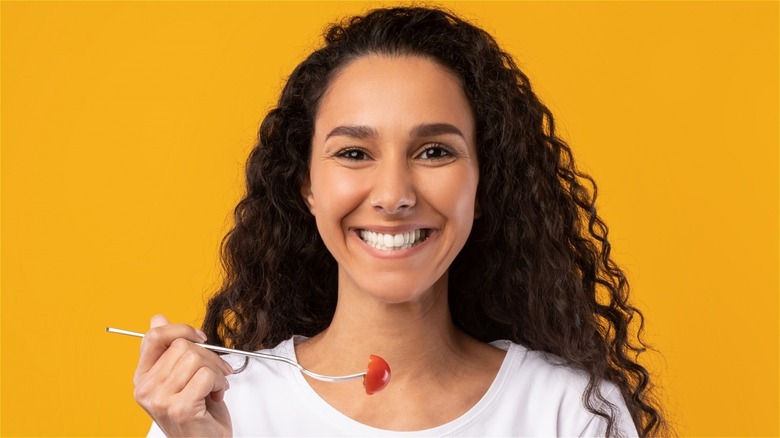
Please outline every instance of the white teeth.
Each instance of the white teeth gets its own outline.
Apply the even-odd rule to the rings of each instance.
[[[369,245],[377,249],[385,251],[397,250],[410,248],[423,241],[427,238],[427,234],[421,229],[397,234],[386,234],[365,230],[361,230],[359,234],[362,239]]]

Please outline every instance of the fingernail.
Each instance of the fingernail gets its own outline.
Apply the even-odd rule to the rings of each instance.
[[[202,331],[198,329],[196,329],[196,332],[201,341],[205,342],[207,339],[207,338],[206,334]]]

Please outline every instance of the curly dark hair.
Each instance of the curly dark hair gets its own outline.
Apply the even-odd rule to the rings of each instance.
[[[635,359],[646,347],[639,337],[643,323],[642,314],[628,302],[629,285],[623,272],[611,258],[607,227],[595,210],[596,186],[592,178],[576,169],[570,148],[556,133],[553,115],[533,93],[527,77],[489,34],[449,12],[428,7],[404,7],[375,10],[328,27],[324,46],[299,64],[289,77],[277,104],[262,121],[258,142],[246,165],[246,194],[235,209],[235,225],[223,241],[222,253],[226,276],[220,291],[210,300],[203,327],[210,339],[224,345],[251,350],[271,347],[295,334],[313,336],[328,327],[334,314],[337,297],[337,264],[323,243],[300,191],[307,173],[317,107],[333,75],[354,59],[371,54],[390,56],[417,56],[431,59],[455,74],[460,80],[475,117],[479,168],[478,204],[481,211],[468,240],[449,270],[449,300],[454,323],[466,333],[484,342],[505,339],[561,357],[568,364],[586,371],[590,377],[583,399],[587,410],[607,420],[607,435],[614,435],[615,408],[599,392],[603,381],[613,382],[620,390],[642,437],[663,433],[664,422],[660,407],[652,396],[649,372]]]

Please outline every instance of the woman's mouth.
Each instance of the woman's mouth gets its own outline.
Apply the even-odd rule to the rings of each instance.
[[[360,237],[365,243],[374,248],[383,251],[390,251],[401,250],[411,248],[423,242],[430,236],[431,229],[417,229],[406,232],[397,234],[391,234],[379,233],[367,230],[360,230],[358,233]]]

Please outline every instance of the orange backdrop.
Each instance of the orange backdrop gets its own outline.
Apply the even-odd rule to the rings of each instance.
[[[316,43],[325,23],[381,3],[183,3],[1,2],[2,33],[2,332],[2,435],[141,435],[150,423],[133,401],[131,381],[139,340],[103,333],[105,325],[144,330],[152,313],[163,312],[175,321],[199,324],[205,299],[219,281],[218,246],[241,190],[243,163],[264,112],[271,106],[287,74]],[[629,271],[635,301],[647,315],[647,338],[661,353],[646,359],[661,385],[667,410],[682,435],[778,435],[778,2],[619,3],[493,3],[443,2],[492,33],[514,54],[553,111],[582,168],[600,183],[600,209],[609,224],[616,257]]]

